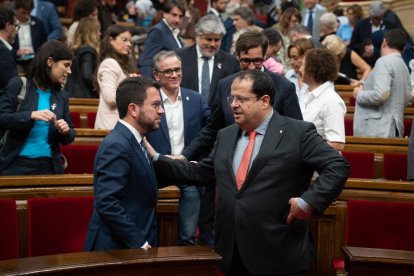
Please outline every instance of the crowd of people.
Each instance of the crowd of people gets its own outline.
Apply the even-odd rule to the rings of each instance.
[[[60,145],[71,144],[76,134],[69,112],[69,98],[100,98],[94,128],[112,130],[102,143],[95,159],[94,187],[95,203],[84,250],[101,250],[157,247],[156,205],[157,189],[168,183],[176,183],[181,191],[177,245],[213,245],[223,258],[219,269],[230,275],[306,275],[315,254],[309,232],[309,216],[323,212],[341,191],[349,173],[349,166],[340,153],[345,144],[345,103],[335,90],[335,84],[352,85],[355,100],[354,135],[372,137],[404,137],[404,110],[414,99],[414,72],[410,73],[414,66],[414,42],[394,12],[386,8],[381,1],[373,1],[365,18],[361,6],[353,5],[346,8],[346,16],[337,16],[341,11],[330,12],[316,0],[279,0],[270,5],[267,24],[256,17],[256,12],[269,4],[264,1],[240,0],[211,0],[206,15],[201,16],[193,1],[128,0],[123,11],[114,0],[78,0],[74,8],[72,22],[67,31],[62,26],[54,4],[45,0],[15,0],[0,2],[0,159],[0,175],[53,174],[63,173]],[[408,158],[408,180],[414,180],[414,125],[413,121]],[[311,186],[312,176],[318,176]]]

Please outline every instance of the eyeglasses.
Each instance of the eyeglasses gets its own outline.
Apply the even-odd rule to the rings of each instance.
[[[148,104],[155,109],[156,111],[160,111],[158,110],[162,107],[162,103],[160,102],[155,102]]]
[[[241,65],[246,66],[250,65],[252,63],[257,66],[262,64],[264,60],[263,58],[257,58],[251,59],[247,58],[243,58],[239,60],[241,64]]]
[[[228,99],[227,100],[230,105],[235,101],[236,103],[243,104],[247,101],[248,101],[255,98],[256,98],[257,100],[258,96],[249,97],[237,96],[230,96],[226,98]]]
[[[182,68],[180,67],[175,67],[177,68],[167,69],[163,71],[157,71],[157,72],[162,74],[166,77],[171,77],[173,75],[174,71],[177,75],[182,73]]]

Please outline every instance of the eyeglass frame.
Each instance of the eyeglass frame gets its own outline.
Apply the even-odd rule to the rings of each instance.
[[[156,70],[157,73],[162,74],[166,77],[168,78],[172,76],[174,72],[175,74],[176,72],[176,75],[182,74],[182,67],[175,67],[175,68],[163,70],[164,71]]]
[[[264,58],[252,58],[254,59],[246,58],[241,58],[240,60],[239,58],[239,62],[244,66],[247,66],[251,64],[252,63],[257,66],[260,65],[262,65],[264,61]]]
[[[232,101],[236,101],[236,103],[238,103],[242,105],[246,102],[251,100],[252,99],[256,98],[257,99],[262,97],[260,96],[245,97],[241,96],[229,96],[225,99],[227,99],[227,101],[230,105],[234,102]]]
[[[149,105],[157,111],[159,111],[161,107],[162,109],[163,107],[162,103],[161,101],[157,102],[159,101],[151,103],[146,103]],[[132,103],[139,106],[146,104],[145,102],[140,102],[136,103]]]

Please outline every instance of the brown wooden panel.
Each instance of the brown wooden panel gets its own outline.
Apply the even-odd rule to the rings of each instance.
[[[0,274],[25,275],[116,275],[197,275],[201,276],[208,275],[215,275],[216,271],[216,267],[221,257],[208,247],[196,246],[190,247],[167,247],[151,248],[147,250],[141,249],[120,250],[100,252],[85,252],[16,259],[5,261],[0,261]]]

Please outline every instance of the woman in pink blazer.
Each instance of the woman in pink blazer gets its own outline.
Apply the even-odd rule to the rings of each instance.
[[[127,77],[132,75],[136,75],[130,61],[131,41],[131,33],[126,27],[115,25],[113,25],[108,28],[102,41],[100,57],[101,62],[98,68],[97,76],[97,80],[99,88],[99,104],[95,124],[95,129],[113,129],[119,118],[119,116],[116,104],[116,90],[121,81]]]

